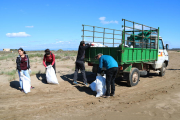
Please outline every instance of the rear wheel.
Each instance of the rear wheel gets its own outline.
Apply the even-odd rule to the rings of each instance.
[[[160,75],[161,77],[165,75],[166,67],[165,63],[163,63],[159,73],[159,77]]]
[[[129,74],[129,80],[128,78],[127,83],[129,87],[136,86],[138,84],[140,76],[139,70],[136,68],[132,68],[130,73]]]

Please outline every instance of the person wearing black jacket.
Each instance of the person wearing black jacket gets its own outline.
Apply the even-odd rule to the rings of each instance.
[[[83,80],[85,85],[87,86],[88,85],[87,82],[85,71],[84,59],[85,55],[85,50],[91,46],[87,44],[86,46],[84,41],[81,41],[79,47],[77,57],[75,64],[76,64],[75,69],[73,81],[73,85],[74,83],[75,85],[79,83],[77,83],[78,73],[79,69],[80,70],[83,76]]]
[[[17,68],[19,76],[19,78],[24,75],[30,79],[29,71],[30,72],[31,71],[30,67],[29,58],[25,51],[21,48],[19,48],[18,51],[19,55],[16,60]],[[23,92],[23,82],[20,78],[19,82],[20,82],[21,91]],[[31,86],[31,89],[35,88]]]

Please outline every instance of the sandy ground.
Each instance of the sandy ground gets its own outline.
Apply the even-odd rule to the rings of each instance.
[[[164,77],[159,77],[157,73],[153,72],[147,77],[141,77],[138,85],[134,87],[127,87],[127,83],[123,81],[122,82],[120,78],[116,79],[116,92],[115,97],[105,98],[95,98],[96,93],[91,91],[91,89],[82,85],[82,77],[79,73],[79,85],[72,85],[73,72],[74,66],[74,60],[62,61],[57,61],[56,63],[58,80],[60,84],[58,85],[54,85],[46,84],[44,80],[45,78],[45,74],[39,74],[31,76],[31,84],[36,88],[26,95],[18,90],[19,84],[18,79],[9,82],[7,76],[3,75],[0,75],[0,120],[40,120],[44,119],[53,120],[85,120],[83,119],[90,120],[96,119],[101,120],[140,120],[180,120],[180,61],[179,63],[180,56],[179,52],[170,51],[169,56],[170,62]],[[32,62],[31,67],[32,71],[36,71],[41,70],[42,73],[45,70],[41,62]],[[13,61],[10,61],[6,63],[1,62],[1,70],[6,69],[14,69],[15,65]],[[90,72],[87,72],[87,77],[89,84],[95,80],[95,75]],[[91,69],[91,67],[86,67],[87,71]]]

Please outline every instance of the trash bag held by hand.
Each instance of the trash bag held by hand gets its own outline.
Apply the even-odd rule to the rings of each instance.
[[[47,67],[46,75],[47,83],[55,84],[59,84],[55,73],[54,69],[51,65]]]
[[[25,93],[26,93],[30,92],[31,84],[31,82],[29,78],[24,75],[23,75],[19,78],[22,80],[23,84],[23,89]]]
[[[94,81],[90,84],[90,87],[92,91],[96,91],[96,80]]]
[[[96,93],[97,91],[96,97],[101,97],[99,96],[105,95],[106,91],[106,76],[96,76]]]

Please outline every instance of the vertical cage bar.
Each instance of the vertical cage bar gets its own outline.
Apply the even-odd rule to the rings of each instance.
[[[152,34],[151,30],[151,26],[150,29],[150,53],[151,51],[151,32]]]
[[[95,26],[93,26],[93,41],[94,43],[94,38],[95,30]]]
[[[133,21],[133,49],[135,46],[135,39],[134,28],[135,26]]]
[[[114,46],[114,29],[113,31],[113,48]]]
[[[105,29],[104,27],[103,36],[103,44],[104,46],[104,41],[105,33]]]
[[[144,44],[144,35],[143,24],[142,26],[142,50],[143,52]]]
[[[84,41],[84,25],[82,25],[83,27],[83,32],[82,41]]]
[[[158,39],[157,42],[157,61],[158,59],[159,47],[159,26],[157,30],[157,36],[158,34],[157,39]]]
[[[123,43],[125,48],[125,18],[124,20],[124,38]]]

